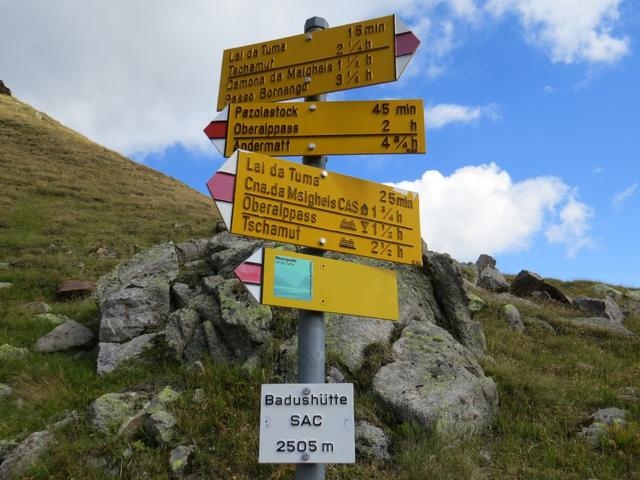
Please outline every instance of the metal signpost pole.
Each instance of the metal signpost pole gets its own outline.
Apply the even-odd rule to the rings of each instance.
[[[300,309],[298,316],[298,383],[325,383],[325,332],[324,313],[320,312]],[[325,480],[325,464],[305,464],[297,463],[295,480]],[[325,29],[329,27],[327,20],[321,17],[312,17],[306,20],[304,28],[305,34],[309,35],[308,41],[313,41],[312,32]],[[323,169],[326,167],[327,156],[305,156],[301,159],[303,164]],[[317,102],[326,100],[326,94],[304,98],[307,101]],[[308,249],[305,253],[319,256],[323,256],[323,251],[316,249]]]

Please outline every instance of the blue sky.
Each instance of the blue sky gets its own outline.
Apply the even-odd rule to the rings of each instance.
[[[379,182],[394,182],[421,192],[423,234],[430,246],[462,260],[475,260],[480,253],[493,253],[502,271],[515,273],[524,268],[561,279],[587,278],[640,287],[640,120],[640,62],[638,52],[640,5],[629,0],[436,0],[395,2],[395,12],[383,1],[265,2],[110,2],[67,0],[50,7],[47,2],[28,1],[4,5],[0,28],[8,36],[0,48],[0,76],[17,96],[101,143],[205,192],[205,182],[224,161],[201,131],[214,116],[222,49],[298,34],[308,16],[323,15],[334,26],[396,12],[423,40],[420,48],[399,82],[332,94],[330,100],[422,98],[426,107],[427,155],[330,157],[328,169]]]

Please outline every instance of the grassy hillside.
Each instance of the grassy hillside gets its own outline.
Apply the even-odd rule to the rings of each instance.
[[[477,315],[485,330],[489,352],[482,365],[498,384],[501,406],[495,425],[481,437],[452,444],[433,437],[412,424],[398,422],[374,401],[369,374],[382,362],[390,346],[371,349],[366,368],[352,380],[357,390],[356,416],[386,423],[393,445],[393,462],[383,465],[360,460],[357,465],[329,466],[327,479],[436,479],[440,480],[513,479],[640,479],[640,402],[629,391],[640,392],[640,340],[572,327],[558,320],[577,312],[544,302],[520,308],[523,314],[545,320],[556,328],[557,334],[531,326],[523,334],[510,329],[498,314],[501,303],[494,295],[477,290],[488,306]],[[53,313],[67,315],[97,331],[95,303],[90,299],[61,302],[55,299],[56,283],[65,278],[95,279],[139,249],[164,239],[211,236],[216,219],[210,200],[181,184],[105,149],[13,98],[0,95],[0,282],[13,282],[13,287],[0,290],[0,343],[29,348],[53,326],[23,308],[28,301],[43,300],[53,306]],[[98,378],[95,374],[96,352],[69,352],[50,354],[31,353],[24,359],[0,361],[0,382],[12,385],[14,394],[0,403],[0,439],[20,439],[44,427],[72,408],[83,414],[90,402],[103,393],[117,391],[132,385],[152,390],[171,384],[185,393],[174,408],[183,435],[199,447],[192,478],[251,479],[262,478],[285,479],[294,477],[292,466],[257,465],[259,384],[277,381],[269,371],[248,372],[234,367],[207,364],[204,376],[160,358],[151,367],[139,366]],[[129,442],[96,434],[85,418],[56,434],[58,443],[29,474],[30,479],[167,478],[168,448],[155,448],[143,437]],[[594,450],[576,436],[583,422],[595,409],[618,406],[629,411],[629,423],[602,450]],[[554,283],[569,293],[593,295],[591,282]],[[118,258],[104,259],[94,254],[99,246],[118,252]],[[640,335],[640,318],[637,314],[626,320],[626,327]],[[206,400],[196,405],[190,400],[196,388],[206,391]],[[86,459],[109,459],[108,469]]]

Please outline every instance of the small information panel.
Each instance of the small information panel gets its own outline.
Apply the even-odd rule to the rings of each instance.
[[[355,463],[355,441],[353,384],[263,384],[261,391],[259,463]]]
[[[307,259],[288,256],[276,255],[274,263],[274,295],[275,297],[307,301],[311,300],[312,294],[313,262]]]

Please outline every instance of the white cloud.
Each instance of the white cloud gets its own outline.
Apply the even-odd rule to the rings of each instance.
[[[501,113],[499,108],[496,104],[491,104],[484,106],[469,106],[454,104],[440,104],[427,107],[425,113],[426,124],[428,128],[440,128],[452,123],[475,124],[482,118],[486,118],[495,121],[501,118]]]
[[[545,234],[550,243],[561,244],[567,246],[567,255],[571,258],[575,257],[579,251],[586,247],[593,246],[594,242],[590,234],[591,227],[590,221],[594,214],[593,209],[584,203],[577,201],[571,193],[568,200],[560,212],[560,223],[551,226],[546,230]]]
[[[630,49],[628,37],[615,37],[611,31],[614,23],[618,20],[620,0],[490,0],[485,8],[494,15],[500,16],[509,11],[514,11],[519,15],[526,31],[529,42],[542,47],[549,51],[552,61],[570,63],[579,60],[591,63],[614,63],[627,54]]]
[[[597,175],[604,173],[605,169],[602,167],[596,167],[595,169],[594,167],[593,173]]]
[[[556,209],[562,207],[559,222],[548,241],[555,243],[566,243],[565,239],[572,238],[584,243],[590,242],[588,235],[588,215],[579,222],[575,210],[587,206],[575,201],[570,187],[556,177],[538,177],[514,183],[507,172],[501,170],[495,163],[486,165],[468,166],[457,170],[447,177],[434,170],[426,171],[419,180],[399,182],[393,185],[420,193],[421,232],[431,249],[449,253],[459,260],[475,260],[480,253],[496,254],[523,250],[528,248],[533,237],[557,218]],[[567,244],[569,255],[573,245]]]
[[[629,187],[623,191],[616,194],[613,198],[611,202],[611,206],[617,210],[621,210],[623,206],[635,193],[639,184],[636,182]]]
[[[385,0],[354,1],[330,0],[301,2],[290,0],[232,0],[226,1],[194,0],[187,3],[144,0],[111,0],[107,2],[92,0],[61,0],[54,2],[23,0],[9,3],[0,13],[0,68],[2,78],[17,96],[98,142],[126,154],[160,150],[177,143],[193,148],[212,149],[202,130],[215,114],[222,53],[224,49],[302,33],[305,19],[321,13],[334,26],[390,14],[396,11],[411,28],[420,27],[419,23],[437,9],[438,17],[427,38],[418,33],[423,42],[406,74],[421,66],[422,57],[428,58],[432,47],[438,60],[445,58],[453,47],[453,26],[449,18],[464,19],[474,15],[475,5],[472,0],[397,0],[392,6]]]

